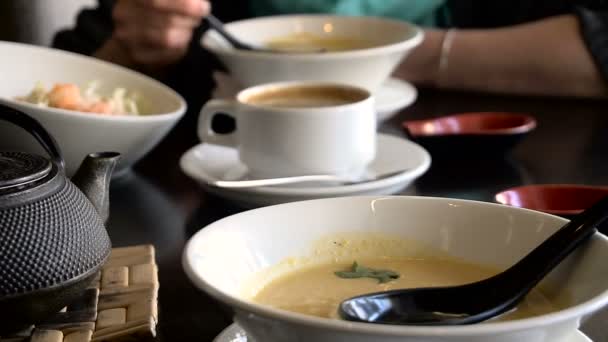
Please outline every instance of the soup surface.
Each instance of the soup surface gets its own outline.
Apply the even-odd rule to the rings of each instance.
[[[296,108],[308,108],[338,106],[353,103],[364,100],[367,96],[365,93],[349,89],[330,86],[293,86],[289,87],[279,87],[262,92],[248,97],[245,101],[250,104],[269,107]]]
[[[384,258],[359,260],[358,264],[369,270],[390,270],[399,275],[397,279],[363,277],[359,278],[345,278],[338,276],[336,272],[349,272],[354,270],[352,263],[335,263],[310,266],[287,273],[274,279],[264,286],[253,298],[255,302],[284,310],[327,318],[338,318],[337,309],[340,302],[350,297],[367,293],[404,288],[457,285],[476,281],[495,275],[497,271],[477,265],[466,263],[456,260],[440,258]],[[515,310],[500,317],[499,320],[510,320],[545,314],[558,309],[556,305],[548,300],[540,291],[535,289],[527,297]]]
[[[305,32],[300,32],[281,37],[275,38],[267,42],[266,44],[270,49],[279,50],[314,52],[315,51],[323,52],[334,51],[343,51],[370,48],[374,45],[361,39],[342,37],[327,37]]]

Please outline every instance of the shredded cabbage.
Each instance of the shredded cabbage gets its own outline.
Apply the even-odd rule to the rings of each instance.
[[[99,93],[99,81],[92,81],[83,89],[78,88],[72,84],[56,84],[51,90],[47,90],[45,86],[42,82],[37,82],[33,89],[28,95],[16,99],[43,107],[51,107],[112,115],[140,115],[139,97],[136,93],[127,91],[126,88],[118,87],[113,90],[110,96],[104,96]]]

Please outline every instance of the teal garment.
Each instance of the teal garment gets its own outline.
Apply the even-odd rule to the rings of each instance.
[[[374,16],[385,17],[407,21],[423,26],[435,26],[442,24],[446,21],[446,0],[250,0],[252,13],[256,16],[262,16],[284,14],[321,13],[326,13],[342,15],[361,16]]]

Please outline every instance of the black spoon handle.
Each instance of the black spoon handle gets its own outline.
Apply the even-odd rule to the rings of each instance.
[[[234,38],[231,34],[226,31],[222,22],[212,14],[208,14],[205,19],[211,28],[215,30],[227,40],[234,47],[238,49],[249,50],[253,48],[241,42]]]
[[[501,287],[506,286],[510,288],[521,288],[520,296],[523,296],[536,285],[565,258],[581,244],[591,237],[608,218],[608,196],[597,202],[591,207],[575,217],[572,221],[565,225],[513,266],[492,280],[497,282],[496,286]]]

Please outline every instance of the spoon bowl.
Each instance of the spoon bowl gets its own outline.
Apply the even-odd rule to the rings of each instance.
[[[359,322],[410,325],[461,325],[481,322],[511,310],[554,268],[573,251],[595,233],[608,217],[608,197],[604,197],[585,211],[575,217],[514,265],[503,272],[489,278],[473,283],[457,286],[395,290],[358,296],[343,301],[339,307],[339,314],[343,319]]]

